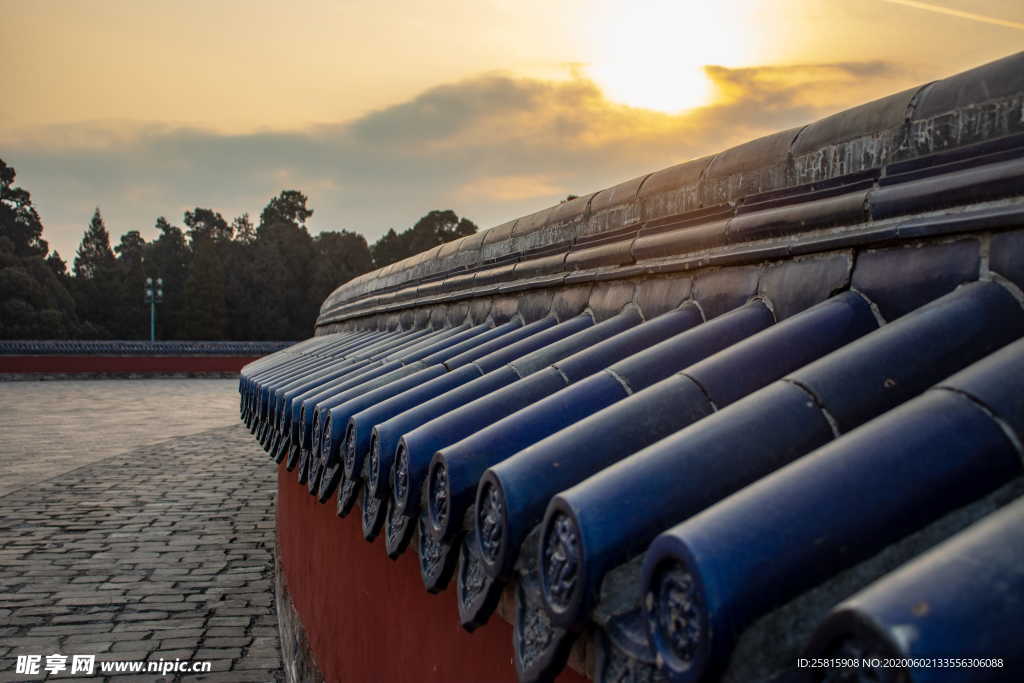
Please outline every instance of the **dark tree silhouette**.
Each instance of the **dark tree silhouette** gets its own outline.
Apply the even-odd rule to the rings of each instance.
[[[310,289],[310,301],[319,306],[337,286],[373,268],[373,261],[365,238],[360,234],[346,230],[322,232],[314,238],[314,246],[316,250],[313,277]]]
[[[186,211],[184,215],[184,222],[188,229],[185,234],[194,250],[197,240],[203,238],[209,238],[216,242],[226,242],[231,240],[233,235],[233,228],[219,213],[209,209],[197,207],[194,211]]]
[[[313,211],[306,206],[308,199],[304,194],[296,190],[285,190],[271,200],[261,213],[260,220],[260,227],[281,223],[291,224],[304,229],[306,220],[313,215]]]
[[[393,263],[428,249],[458,238],[476,233],[478,227],[471,221],[464,218],[460,219],[453,210],[433,210],[418,220],[413,227],[401,233],[396,233],[392,228],[371,247],[375,267],[380,267]]]
[[[43,226],[38,214],[32,205],[29,192],[13,184],[16,177],[15,169],[9,166],[0,159],[0,236],[8,238],[11,242],[14,255],[19,257],[32,256],[45,256],[48,250],[48,244],[42,237]]]
[[[67,264],[56,250],[49,254],[45,260],[47,264],[58,279],[66,286],[70,276],[68,271]]]
[[[79,315],[92,326],[83,332],[84,336],[100,338],[112,338],[117,330],[120,316],[119,304],[121,299],[120,288],[115,256],[110,244],[110,238],[99,208],[96,208],[77,251],[74,266],[75,277],[72,287]]]
[[[193,256],[188,277],[185,283],[183,305],[180,316],[180,325],[179,334],[181,338],[201,340],[219,340],[225,338],[226,325],[225,276],[223,265],[214,240],[211,236],[199,236],[193,244]]]
[[[406,251],[403,238],[392,228],[375,242],[370,248],[372,258],[374,266],[378,268],[388,265],[404,258]]]
[[[192,257],[183,232],[180,228],[171,224],[163,217],[159,217],[156,222],[156,227],[160,232],[157,239],[147,244],[144,255],[145,270],[148,277],[163,279],[164,302],[159,306],[157,330],[159,339],[176,339],[181,338],[179,334],[179,321],[184,295],[185,282],[188,275]]]
[[[242,243],[248,244],[253,242],[256,238],[256,229],[251,221],[248,213],[243,213],[241,216],[237,217],[232,221],[231,228],[235,240]]]
[[[98,207],[97,207],[83,236],[82,241],[77,251],[74,266],[75,277],[93,279],[112,270],[115,258],[110,242],[110,237]]]
[[[43,227],[27,191],[14,185],[16,170],[0,159],[0,338],[66,338],[80,333],[74,301],[66,286],[66,265],[55,252],[47,257],[47,243],[42,237]]]
[[[112,331],[117,338],[126,339],[139,339],[148,338],[149,331],[148,312],[144,302],[145,277],[146,279],[144,260],[147,244],[137,229],[122,235],[120,242],[114,249],[117,256],[117,274],[121,284],[118,290],[118,314]]]
[[[312,239],[304,223],[314,212],[306,206],[307,197],[297,190],[286,190],[270,200],[262,212],[254,244],[254,263],[261,264],[259,290],[263,301],[273,301],[280,305],[285,319],[279,324],[289,338],[300,338],[302,329],[309,329],[308,322],[315,319],[319,303],[310,300],[311,275],[316,255]],[[280,323],[267,321],[275,327]]]
[[[476,225],[451,210],[432,210],[403,232],[390,230],[370,247],[363,236],[350,230],[332,230],[311,236],[305,224],[313,214],[305,194],[297,190],[285,190],[269,200],[255,226],[246,213],[230,221],[214,209],[198,207],[183,214],[184,230],[161,217],[156,220],[157,238],[147,243],[138,230],[127,231],[112,250],[110,236],[98,207],[86,229],[69,275],[67,263],[55,252],[48,254],[41,222],[27,191],[14,186],[15,171],[0,160],[0,297],[0,336],[7,338],[148,338],[148,307],[144,300],[145,277],[162,278],[164,296],[158,310],[158,339],[227,339],[275,340],[304,338],[310,334],[321,304],[337,286],[358,275],[476,231]]]

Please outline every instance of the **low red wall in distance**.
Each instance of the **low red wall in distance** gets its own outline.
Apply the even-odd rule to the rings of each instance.
[[[0,373],[76,374],[81,373],[136,373],[141,374],[209,372],[224,373],[237,372],[245,365],[260,356],[114,356],[88,355],[0,355]]]
[[[454,582],[438,596],[426,592],[421,581],[415,549],[410,549],[395,561],[387,559],[381,538],[369,544],[362,537],[358,506],[345,520],[335,515],[335,499],[321,505],[296,480],[296,474],[278,467],[277,532],[281,562],[290,596],[302,622],[319,667],[328,683],[383,681],[390,683],[440,683],[515,682],[511,626],[497,615],[471,635],[459,626]],[[558,679],[562,683],[583,683],[588,679],[567,668]]]

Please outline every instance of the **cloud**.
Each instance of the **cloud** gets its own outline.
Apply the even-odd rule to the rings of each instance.
[[[835,89],[839,87],[856,91],[873,90],[871,86],[879,82],[900,77],[904,72],[885,61],[843,62],[827,64],[805,64],[740,68],[731,69],[719,66],[706,66],[705,71],[727,104],[740,103],[745,107],[756,105],[773,112],[778,111],[786,115],[796,107],[805,106],[827,108],[837,102]],[[863,98],[873,97],[865,91]]]
[[[452,194],[453,199],[458,202],[475,201],[481,199],[486,199],[503,202],[546,197],[565,192],[565,188],[554,182],[544,174],[533,175],[489,176],[472,180],[458,188]]]
[[[113,235],[140,228],[147,237],[158,214],[178,221],[186,207],[208,206],[230,216],[246,211],[255,214],[281,189],[294,188],[308,193],[313,210],[312,229],[355,228],[372,240],[391,227],[405,228],[432,208],[451,208],[487,227],[554,203],[571,193],[582,194],[774,131],[800,124],[908,85],[906,75],[883,61],[746,68],[705,67],[720,96],[714,104],[673,115],[609,102],[597,84],[575,72],[568,80],[554,81],[489,74],[432,88],[402,103],[345,123],[325,124],[298,131],[265,131],[240,135],[159,123],[91,122],[0,133],[0,157],[18,170],[18,183],[30,191],[46,225],[45,237],[69,259],[96,204],[101,207]]]

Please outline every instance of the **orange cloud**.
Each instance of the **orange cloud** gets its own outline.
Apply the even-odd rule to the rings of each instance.
[[[63,253],[72,253],[89,216],[78,207],[100,205],[113,233],[141,228],[147,238],[156,215],[176,216],[181,205],[213,207],[226,215],[258,214],[263,203],[286,187],[305,191],[315,209],[313,229],[354,228],[373,240],[389,227],[409,225],[432,208],[452,208],[485,227],[542,208],[571,193],[579,195],[762,135],[814,120],[844,107],[914,84],[886,63],[870,62],[746,68],[707,67],[707,74],[721,95],[715,103],[675,115],[613,103],[596,84],[577,73],[567,80],[555,81],[490,74],[432,88],[409,100],[351,121],[294,131],[271,131],[231,135],[214,131],[157,125],[91,123],[48,128],[4,140],[4,160],[17,168],[20,182],[31,191],[46,223],[46,237]],[[139,202],[138,187],[146,187],[152,203]]]

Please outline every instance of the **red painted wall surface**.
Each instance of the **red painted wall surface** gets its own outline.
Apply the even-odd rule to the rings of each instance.
[[[296,480],[295,472],[288,472],[281,466],[278,473],[277,525],[279,552],[291,599],[303,623],[312,651],[328,683],[358,683],[381,680],[390,683],[440,683],[515,682],[511,626],[497,615],[471,635],[459,626],[454,582],[439,595],[430,595],[423,587],[414,548],[393,561],[386,556],[381,539],[369,544],[362,537],[358,508],[344,520],[335,515],[335,500],[320,505]],[[567,668],[558,679],[562,683],[582,683],[588,679]]]
[[[244,365],[258,358],[258,356],[241,357],[237,356],[101,356],[83,355],[23,356],[0,356],[0,373],[122,373],[238,372]]]

